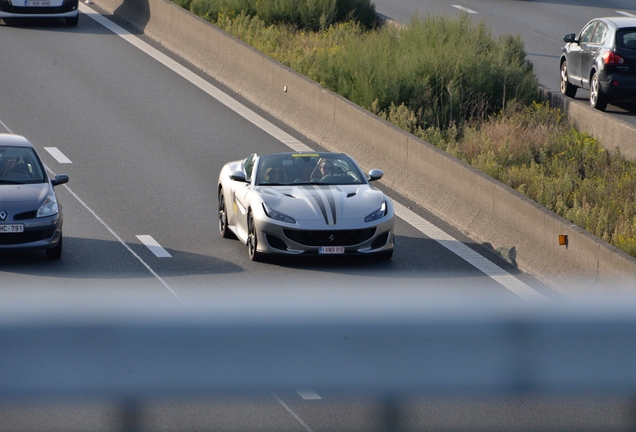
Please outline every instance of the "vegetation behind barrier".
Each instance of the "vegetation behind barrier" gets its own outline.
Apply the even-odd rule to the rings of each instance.
[[[371,28],[370,22],[357,19],[375,8],[366,1],[344,1],[186,0],[173,0],[266,54],[409,132],[445,150],[615,246],[636,257],[636,163],[626,160],[617,152],[606,151],[591,135],[577,131],[559,110],[536,102],[538,85],[520,38],[508,35],[495,39],[483,23],[473,24],[465,14],[455,18],[429,16],[423,19],[416,16],[408,26]],[[309,21],[298,10],[319,4],[323,9]],[[343,8],[336,15],[325,12],[331,3]],[[288,12],[285,18],[271,13],[277,6]],[[322,17],[316,27],[316,16]]]

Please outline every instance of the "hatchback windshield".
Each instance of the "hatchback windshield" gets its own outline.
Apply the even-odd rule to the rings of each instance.
[[[27,147],[0,147],[0,184],[16,184],[41,183],[45,181],[45,177],[42,165],[34,150]]]

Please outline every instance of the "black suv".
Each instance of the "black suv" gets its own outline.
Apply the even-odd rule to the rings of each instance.
[[[636,97],[636,18],[630,17],[607,17],[593,19],[585,25],[578,35],[572,33],[563,37],[566,44],[563,48],[560,60],[560,92],[569,97],[574,97],[578,87],[590,90],[590,105],[594,108],[604,111],[609,100],[613,98],[619,99]]]

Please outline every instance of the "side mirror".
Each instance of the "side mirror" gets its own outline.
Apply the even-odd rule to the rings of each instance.
[[[371,169],[373,170],[369,171],[369,181],[373,181],[381,179],[383,176],[383,171],[378,169]]]
[[[61,175],[56,175],[54,179],[51,180],[52,185],[55,186],[66,183],[70,180],[69,179],[68,175],[64,174],[59,174]]]
[[[566,43],[574,43],[576,42],[575,37],[577,36],[573,33],[572,33],[564,36],[563,39]]]
[[[232,181],[242,182],[246,182],[245,173],[244,173],[241,171],[235,171],[230,174],[230,179],[234,180]]]

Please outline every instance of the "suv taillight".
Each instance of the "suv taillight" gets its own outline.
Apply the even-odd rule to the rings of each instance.
[[[606,51],[603,56],[603,60],[605,65],[620,65],[625,63],[625,59],[622,57],[614,53],[615,52]]]

